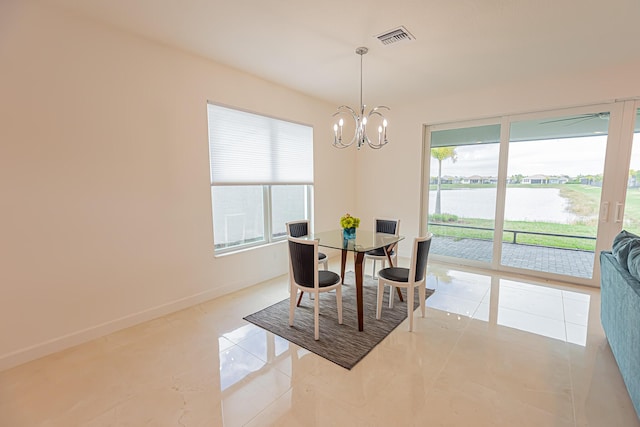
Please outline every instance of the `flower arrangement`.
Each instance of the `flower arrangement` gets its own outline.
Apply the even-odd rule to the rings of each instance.
[[[343,229],[354,228],[360,227],[359,226],[360,222],[360,218],[354,217],[348,213],[346,214],[340,218],[340,224]]]

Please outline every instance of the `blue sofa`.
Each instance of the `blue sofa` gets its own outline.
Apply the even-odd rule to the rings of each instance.
[[[623,230],[614,240],[611,251],[604,251],[600,252],[601,278],[601,321],[607,338],[638,416],[640,419],[640,237],[627,232]]]

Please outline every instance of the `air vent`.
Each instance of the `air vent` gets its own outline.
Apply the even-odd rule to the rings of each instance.
[[[393,44],[401,42],[405,42],[415,40],[415,38],[405,27],[402,26],[386,32],[377,36],[376,37],[385,45]]]

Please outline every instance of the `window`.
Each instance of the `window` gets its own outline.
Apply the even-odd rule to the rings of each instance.
[[[217,254],[241,248],[265,244],[282,238],[286,235],[285,222],[293,220],[310,218],[313,183],[313,129],[308,126],[232,109],[208,103],[209,142],[214,245]]]

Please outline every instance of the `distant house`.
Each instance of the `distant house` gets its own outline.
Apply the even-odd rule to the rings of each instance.
[[[441,179],[441,184],[455,184],[460,182],[460,178],[452,176],[442,176]],[[437,184],[438,182],[438,178],[436,177],[430,177],[430,183],[433,184]]]
[[[478,175],[474,175],[467,178],[470,184],[482,184],[483,182],[483,177]]]
[[[568,176],[561,176],[533,175],[522,178],[522,184],[565,184],[571,180]]]
[[[569,180],[570,179],[566,176],[553,176],[548,178],[548,183],[551,184],[566,184]]]
[[[486,184],[497,184],[498,180],[497,177],[489,176],[483,178],[483,183]]]
[[[548,184],[549,182],[549,178],[545,175],[531,175],[533,176],[528,176],[522,179],[522,183],[525,184]]]

